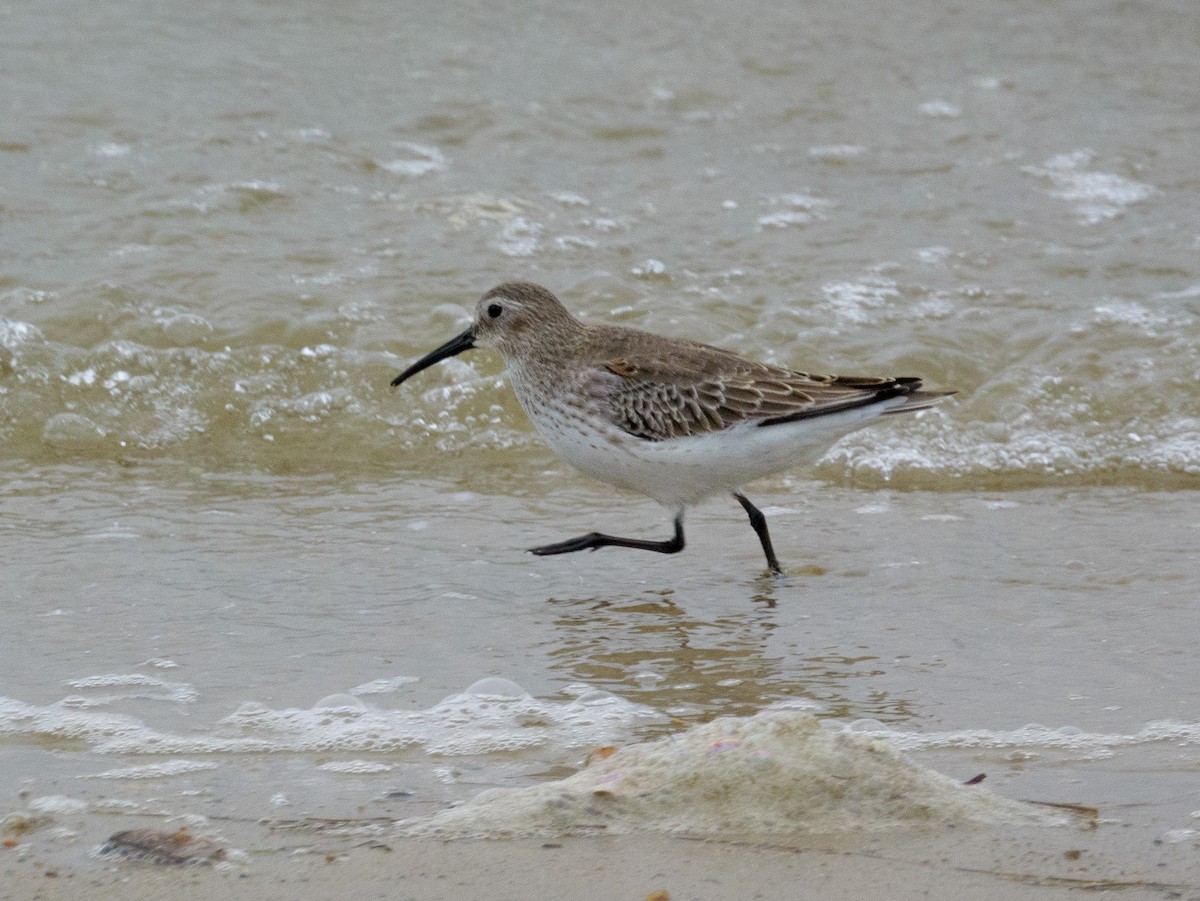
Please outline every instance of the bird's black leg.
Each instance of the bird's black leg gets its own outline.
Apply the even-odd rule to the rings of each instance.
[[[608,546],[647,550],[667,554],[673,554],[682,551],[685,545],[683,529],[683,515],[681,511],[674,520],[675,533],[673,538],[665,541],[652,541],[617,537],[595,532],[554,544],[531,548],[530,552],[538,556],[554,555],[586,550],[594,550]]]
[[[735,492],[734,496],[746,511],[751,524],[759,538],[770,569],[777,574],[782,572],[775,555],[764,514],[748,499],[741,493]]]

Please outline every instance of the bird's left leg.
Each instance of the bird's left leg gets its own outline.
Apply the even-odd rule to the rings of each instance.
[[[585,550],[594,550],[604,547],[621,547],[645,550],[668,554],[678,553],[685,547],[683,528],[683,514],[680,510],[674,521],[674,534],[671,539],[659,541],[625,538],[595,532],[554,544],[529,549],[531,553],[541,556],[569,553]]]

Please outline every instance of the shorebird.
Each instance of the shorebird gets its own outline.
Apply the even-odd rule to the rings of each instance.
[[[718,493],[731,493],[748,515],[772,572],[781,573],[763,513],[741,492],[744,484],[783,470],[814,462],[838,439],[880,417],[926,409],[954,392],[923,391],[920,378],[816,375],[752,361],[712,346],[609,325],[586,325],[574,318],[548,289],[534,284],[513,282],[490,289],[477,304],[473,325],[399,374],[390,383],[394,387],[437,362],[476,347],[500,350],[515,394],[542,439],[573,467],[603,482],[650,497],[674,512],[674,536],[661,542],[593,533],[530,549],[536,555],[555,555],[612,546],[674,554],[684,549],[684,509]]]

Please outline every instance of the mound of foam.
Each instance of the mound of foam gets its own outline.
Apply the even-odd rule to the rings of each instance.
[[[458,837],[497,837],[568,834],[600,828],[612,832],[667,831],[698,835],[822,833],[952,824],[1034,821],[1042,815],[1025,806],[960,783],[903,759],[885,741],[823,728],[811,714],[773,709],[747,718],[723,718],[659,741],[625,748],[595,758],[580,772],[564,780],[524,788],[489,790],[463,805],[418,822],[401,824],[405,833]]]

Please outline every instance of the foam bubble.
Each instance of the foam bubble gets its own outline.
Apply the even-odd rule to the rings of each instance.
[[[883,740],[901,752],[952,749],[1050,749],[1064,751],[1094,758],[1110,756],[1118,748],[1169,741],[1179,744],[1200,744],[1200,724],[1166,720],[1150,722],[1136,733],[1093,733],[1069,726],[1051,728],[1041,724],[1032,723],[1013,730],[974,729],[919,733],[895,730],[875,721],[861,721],[843,726],[844,730]]]
[[[120,686],[160,686],[166,684],[160,680],[141,674],[107,674],[85,677],[67,681],[66,684],[76,689],[106,688]]]
[[[75,413],[63,412],[50,417],[45,423],[42,434],[42,440],[47,444],[63,450],[93,450],[104,446],[106,432],[88,417]]]
[[[208,761],[174,760],[144,765],[115,769],[93,774],[84,774],[77,778],[113,780],[143,780],[164,778],[201,771],[217,769],[218,764]]]
[[[1085,431],[1083,427],[1098,417],[1091,403],[1068,399],[1049,399],[1044,392],[1041,401],[1031,399],[1029,411],[1009,421],[957,424],[941,409],[932,410],[885,430],[863,430],[839,442],[822,460],[821,466],[837,466],[856,476],[876,476],[887,482],[902,476],[911,483],[919,483],[924,474],[937,479],[942,476],[1003,477],[1010,488],[1013,476],[1027,476],[1032,483],[1047,475],[1060,481],[1074,477],[1091,481],[1101,475],[1110,482],[1141,479],[1155,474],[1193,477],[1200,474],[1200,420],[1186,417],[1110,423],[1111,428]]]
[[[144,725],[130,717],[87,710],[73,710],[64,702],[41,707],[27,704],[7,697],[0,697],[0,734],[27,735],[98,743],[118,737],[136,740],[149,732]]]
[[[940,245],[928,246],[930,247],[918,248],[915,252],[919,261],[926,264],[936,264],[944,261],[954,253],[951,248]]]
[[[1126,206],[1143,201],[1153,195],[1156,190],[1153,186],[1110,173],[1087,171],[1096,154],[1090,150],[1078,150],[1053,156],[1041,166],[1026,166],[1021,171],[1049,181],[1052,185],[1051,196],[1074,203],[1081,223],[1091,225],[1120,215]]]
[[[1036,811],[904,760],[883,740],[823,728],[812,714],[766,710],[748,718],[722,718],[659,741],[624,748],[607,755],[596,755],[584,770],[564,780],[515,789],[492,789],[460,806],[400,827],[407,833],[462,837],[495,837],[568,834],[601,828],[610,833],[656,831],[700,835],[821,833],[966,823],[1033,822],[1043,819]]]
[[[465,690],[464,694],[470,696],[516,699],[528,698],[529,694],[517,683],[499,677],[487,677],[475,682]]]
[[[369,775],[392,771],[395,767],[384,763],[360,760],[351,760],[349,761],[335,761],[322,764],[317,767],[320,771],[352,775]]]
[[[1162,835],[1161,840],[1169,844],[1192,843],[1200,844],[1200,830],[1188,828],[1181,828],[1179,829],[1169,830]]]
[[[412,178],[444,170],[448,167],[448,161],[440,149],[434,146],[417,144],[409,142],[396,142],[394,146],[405,154],[405,156],[380,164],[380,168],[392,174]]]
[[[45,796],[32,799],[28,802],[28,808],[31,812],[61,816],[78,814],[86,811],[88,806],[85,801],[61,795]]]
[[[587,198],[573,192],[564,192],[551,193],[551,198],[564,206],[571,207],[587,207],[591,205],[591,201]]]
[[[330,752],[383,753],[418,747],[431,754],[468,755],[551,748],[561,750],[608,742],[630,733],[637,726],[664,721],[659,713],[606,692],[568,686],[567,692],[576,696],[568,701],[543,700],[529,696],[519,685],[491,677],[422,711],[372,708],[350,693],[327,696],[310,709],[272,709],[256,702],[247,702],[207,732],[180,734],[160,732],[132,718],[108,715],[86,709],[90,705],[72,698],[45,708],[0,697],[0,733],[44,736],[89,742],[98,753],[146,754],[293,753]]]
[[[583,236],[569,234],[554,237],[554,246],[559,250],[592,249],[598,246],[596,241]]]
[[[19,345],[29,343],[41,343],[45,340],[43,335],[39,329],[30,323],[0,317],[0,346],[10,349],[14,349]]]
[[[134,699],[189,703],[196,701],[200,694],[190,683],[170,682],[139,673],[126,674],[103,674],[67,681],[67,685],[82,691],[91,691],[97,689],[125,689],[117,692],[100,695],[72,696],[59,701],[61,705],[79,709],[110,704],[124,699]],[[125,538],[138,536],[124,533],[103,536]]]
[[[209,337],[213,331],[212,325],[202,317],[194,313],[170,307],[155,307],[150,314],[150,320],[161,329],[162,333],[170,343],[179,346],[185,346],[200,343]]]
[[[882,276],[870,276],[860,281],[829,282],[820,287],[824,296],[823,306],[839,320],[848,324],[864,324],[875,320],[879,311],[884,309],[899,299],[900,291],[895,281]]]
[[[393,693],[408,685],[419,681],[417,677],[405,676],[399,676],[388,679],[378,679],[350,688],[349,693],[353,695],[363,695],[387,693]]]
[[[288,196],[286,190],[281,183],[262,180],[249,180],[230,183],[225,189],[218,186],[217,190],[227,190],[251,195],[265,199],[274,199]]]
[[[665,264],[659,260],[650,258],[643,261],[640,265],[633,267],[630,271],[634,276],[645,279],[662,278],[669,278]]]
[[[813,217],[811,213],[803,211],[787,211],[760,216],[757,221],[757,226],[760,231],[767,228],[778,229],[807,225],[812,221]]]
[[[494,246],[503,254],[514,257],[522,257],[534,255],[539,249],[544,226],[523,216],[517,216],[503,225],[498,239],[494,242]]]
[[[353,695],[340,693],[327,696],[318,701],[313,707],[313,711],[335,711],[343,714],[354,715],[367,710],[366,705]]]
[[[857,157],[866,152],[866,148],[860,145],[846,144],[832,145],[813,146],[808,149],[809,158],[830,162],[840,162]]]
[[[960,107],[947,101],[941,100],[935,100],[921,104],[919,108],[922,115],[932,118],[957,118],[961,116],[962,112]]]
[[[1117,301],[1094,308],[1090,325],[1096,326],[1129,326],[1137,329],[1150,337],[1156,337],[1161,330],[1182,325],[1178,318],[1154,311],[1139,303]],[[1078,334],[1089,330],[1085,325],[1078,325],[1073,328]]]
[[[786,207],[786,209],[759,217],[757,221],[757,228],[760,232],[765,229],[780,229],[806,225],[821,216],[821,211],[830,206],[831,202],[825,199],[804,194],[790,193],[767,197],[767,204],[773,207]]]

